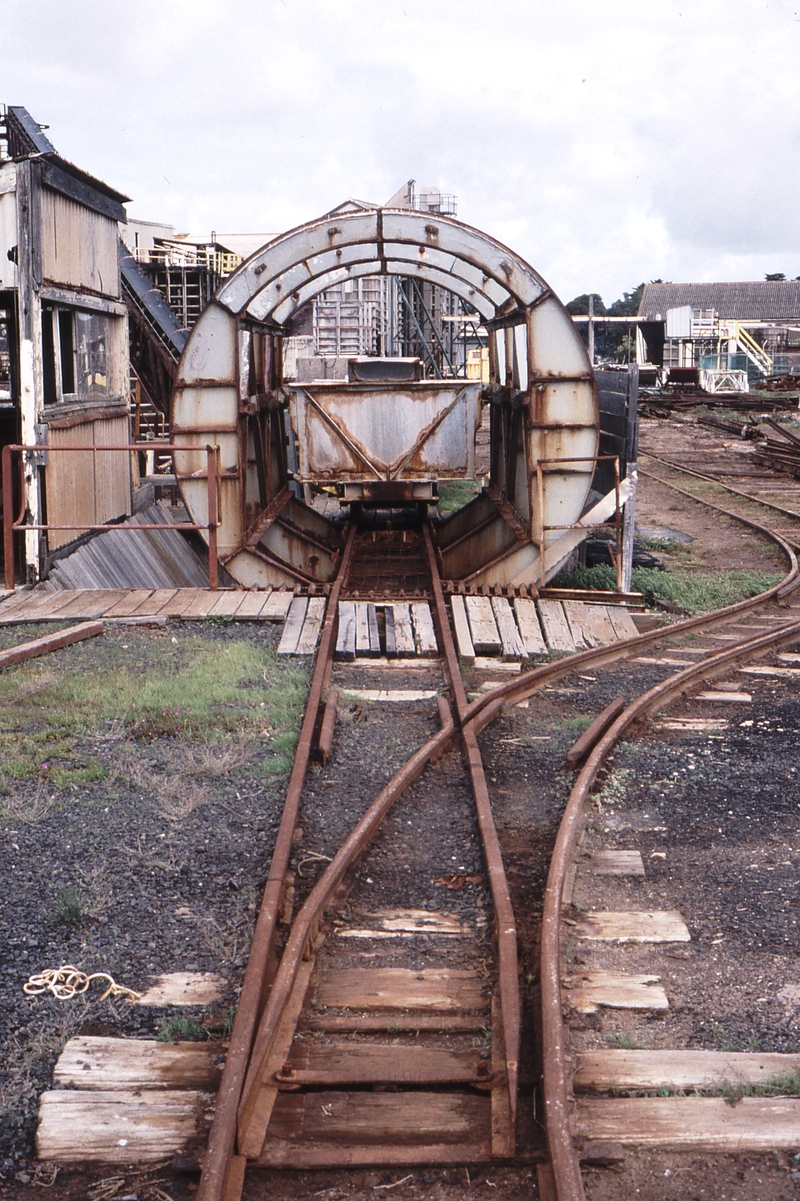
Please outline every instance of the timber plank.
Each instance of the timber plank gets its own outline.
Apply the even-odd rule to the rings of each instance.
[[[652,975],[630,975],[623,973],[600,971],[586,971],[570,975],[571,990],[568,994],[569,1004],[572,1009],[584,1013],[592,1013],[601,1008],[666,1011],[670,1007],[664,988],[657,985],[660,977]]]
[[[297,596],[292,599],[285,624],[277,650],[277,654],[295,654],[297,646],[305,619],[308,603],[308,597]]]
[[[515,598],[513,604],[519,630],[528,655],[547,655],[547,646],[541,630],[539,619],[534,601],[528,598]]]
[[[586,911],[574,927],[574,934],[580,938],[598,941],[631,942],[639,943],[682,942],[691,941],[691,936],[679,911]]]
[[[186,1088],[207,1091],[217,1090],[222,1067],[214,1063],[214,1057],[220,1058],[218,1045],[211,1043],[191,1043],[169,1044],[158,1041],[78,1035],[67,1042],[56,1063],[53,1074],[53,1086],[60,1088],[71,1088],[84,1090],[181,1089]]]
[[[258,620],[262,610],[265,605],[271,590],[252,590],[246,593],[234,616],[235,621],[250,620]]]
[[[396,650],[398,658],[412,658],[416,656],[416,649],[411,618],[411,611],[409,603],[394,603],[392,607],[394,623]]]
[[[208,1005],[219,999],[227,986],[224,978],[214,973],[196,972],[176,972],[161,975],[152,979],[153,983],[147,991],[138,998],[136,1004],[156,1007],[187,1005]]]
[[[171,588],[155,589],[150,595],[135,611],[135,616],[154,616],[160,613],[163,608],[177,593],[177,589]]]
[[[372,657],[372,648],[370,638],[368,607],[367,602],[356,601],[354,605],[355,617],[355,636],[356,656]]]
[[[196,601],[197,589],[193,588],[179,588],[174,595],[160,611],[159,616],[162,616],[173,619],[183,618],[185,611]],[[220,594],[210,594],[218,596]]]
[[[218,593],[207,590],[196,589],[194,599],[181,613],[181,620],[204,620],[218,600]]]
[[[606,605],[588,604],[585,606],[587,613],[587,630],[597,645],[608,645],[618,640],[618,636],[608,614]]]
[[[333,1033],[351,1032],[389,1034],[395,1035],[404,1030],[449,1033],[455,1032],[468,1033],[484,1030],[486,1025],[486,1013],[468,1014],[451,1013],[447,1014],[402,1013],[394,1011],[383,1015],[376,1013],[323,1014],[315,1013],[307,1015],[302,1024],[304,1030],[318,1030]]]
[[[455,593],[451,598],[451,608],[459,656],[467,666],[473,666],[475,661],[475,651],[471,636],[463,597]]]
[[[125,590],[121,589],[100,589],[85,591],[71,603],[59,609],[59,617],[67,619],[73,616],[85,620],[96,618],[103,615],[126,595]]]
[[[6,592],[0,603],[0,621],[4,621],[6,617],[32,602],[37,601],[45,596],[50,594],[50,590],[25,588],[22,587],[12,592]]]
[[[352,1041],[327,1043],[307,1040],[293,1045],[288,1061],[290,1072],[281,1072],[281,1080],[288,1079],[293,1084],[349,1087],[365,1084],[395,1083],[400,1084],[462,1084],[489,1079],[488,1064],[480,1059],[476,1049],[456,1051],[426,1046],[392,1045],[373,1043],[359,1044]],[[484,1064],[483,1073],[478,1069]]]
[[[209,617],[234,617],[246,594],[241,590],[225,590],[227,591],[218,592],[216,601],[209,613]]]
[[[122,599],[106,611],[104,617],[109,618],[127,617],[134,614],[139,608],[152,594],[153,589],[135,589],[125,593]]]
[[[341,660],[354,661],[356,653],[356,628],[355,605],[350,601],[340,601],[338,608],[338,619],[337,640],[335,652],[335,657]]]
[[[384,623],[385,633],[386,655],[387,659],[391,659],[396,658],[397,652],[393,606],[389,605],[384,605]]]
[[[757,1084],[800,1073],[800,1055],[781,1053],[700,1051],[694,1050],[600,1050],[577,1051],[577,1071],[574,1077],[575,1088],[585,1091],[604,1091],[612,1089],[711,1089],[726,1085]]]
[[[589,870],[596,875],[604,875],[644,877],[645,872],[641,854],[638,850],[610,850],[593,852],[587,864]]]
[[[502,641],[498,632],[490,598],[483,596],[466,596],[465,605],[473,643],[477,655],[499,655],[502,648]]]
[[[598,1141],[609,1140],[637,1146],[720,1151],[753,1151],[794,1150],[800,1143],[800,1098],[779,1098],[743,1097],[732,1105],[725,1098],[689,1097],[604,1098],[580,1097],[576,1100],[577,1132],[584,1138]]]
[[[371,658],[380,657],[381,653],[380,637],[377,619],[377,610],[375,604],[371,602],[367,604],[367,618],[369,634],[369,653]]]
[[[70,1089],[46,1091],[40,1098],[36,1148],[37,1156],[47,1162],[92,1162],[125,1164],[158,1161],[184,1149],[207,1129],[205,1112],[214,1101],[213,1093],[191,1090],[148,1090],[142,1091],[112,1090],[83,1091]]]
[[[294,595],[292,591],[284,591],[277,589],[271,592],[259,616],[261,620],[284,621],[288,614]]]
[[[583,602],[572,600],[563,600],[561,604],[577,649],[589,649],[601,644],[593,633],[591,618],[588,611],[590,606]]]
[[[258,1163],[267,1163],[271,1139],[291,1141],[296,1148],[309,1143],[380,1147],[387,1144],[412,1148],[417,1153],[419,1144],[482,1144],[489,1140],[489,1098],[462,1093],[407,1092],[367,1093],[327,1091],[323,1094],[281,1094],[276,1102],[267,1138]]]
[[[313,654],[316,649],[317,643],[319,638],[326,607],[326,601],[324,597],[310,597],[305,619],[294,654],[301,655]]]
[[[547,645],[551,651],[566,652],[571,652],[575,650],[575,644],[561,601],[540,599],[535,602],[538,609],[541,625]]]
[[[20,624],[28,621],[47,620],[54,618],[63,610],[73,605],[75,601],[83,597],[86,589],[79,590],[65,590],[39,593],[35,600],[28,605],[17,608],[6,620],[6,624]]]
[[[414,634],[414,641],[417,655],[424,658],[434,657],[439,653],[431,611],[427,602],[415,602],[410,605]]]
[[[606,612],[618,639],[621,640],[638,636],[639,631],[627,607],[623,605],[606,605]]]
[[[502,646],[502,660],[507,661],[515,661],[527,659],[527,654],[523,640],[517,627],[509,601],[504,597],[491,597],[491,604]]]
[[[491,1161],[490,1143],[443,1143],[437,1144],[387,1145],[299,1144],[292,1139],[281,1139],[268,1136],[261,1154],[254,1164],[259,1167],[284,1167],[309,1170],[321,1168],[380,1166],[403,1168],[416,1167],[420,1164],[431,1165],[451,1164],[460,1166],[486,1163]]]
[[[470,971],[425,969],[420,971],[399,968],[347,969],[339,971],[322,971],[317,982],[315,1001],[321,1007],[367,1010],[374,1009],[471,1010],[485,1010],[488,1004],[482,980]]]

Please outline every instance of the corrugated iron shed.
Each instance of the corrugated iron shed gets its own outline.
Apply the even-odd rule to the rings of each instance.
[[[655,321],[665,321],[667,310],[688,305],[695,309],[714,309],[720,319],[745,321],[800,320],[800,281],[755,281],[722,283],[652,283],[646,285],[641,299],[638,316]]]

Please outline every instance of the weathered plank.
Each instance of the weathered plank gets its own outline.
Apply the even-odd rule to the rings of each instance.
[[[576,649],[588,649],[600,645],[600,641],[594,636],[588,611],[590,607],[583,602],[572,600],[563,600],[561,604],[573,638]]]
[[[340,601],[338,608],[338,619],[337,640],[335,652],[335,657],[340,660],[351,661],[355,659],[356,651],[356,620],[354,603],[350,601]]]
[[[607,850],[593,852],[587,864],[590,871],[597,875],[631,876],[644,877],[645,872],[641,854],[638,850]]]
[[[276,589],[271,592],[259,616],[260,620],[279,621],[284,621],[288,614],[294,596],[293,592]]]
[[[566,617],[561,602],[543,599],[535,601],[538,610],[542,629],[548,646],[551,651],[566,652],[571,652],[576,649],[573,637]]]
[[[515,661],[527,659],[527,652],[522,638],[517,627],[509,601],[503,597],[491,597],[491,604],[502,646],[502,657],[504,661]]]
[[[368,607],[367,602],[354,602],[355,617],[356,657],[372,657],[372,648],[370,638]]]
[[[591,911],[583,913],[573,930],[577,937],[599,941],[648,943],[665,942],[691,942],[691,937],[680,912],[667,911]]]
[[[388,659],[396,659],[397,653],[393,607],[390,605],[385,605],[383,609],[384,617],[385,643],[386,655]]]
[[[159,614],[161,611],[176,594],[177,588],[161,588],[153,591],[150,595],[135,611],[135,615],[140,616],[153,616]]]
[[[277,650],[277,654],[294,654],[301,634],[308,606],[308,597],[298,596],[292,599],[285,624]]]
[[[342,687],[341,692],[345,695],[358,697],[362,699],[374,702],[407,702],[433,699],[437,695],[436,690],[392,689],[363,689]]]
[[[55,633],[0,651],[0,670],[20,662],[46,654],[72,644],[98,635],[103,633],[103,624],[99,621],[83,623]]]
[[[406,603],[394,603],[392,607],[394,622],[396,653],[399,658],[412,658],[416,656],[416,650],[411,616],[410,605]]]
[[[348,969],[338,971],[327,970],[321,973],[317,982],[315,1000],[318,1006],[332,1008],[453,1010],[483,1010],[489,1005],[482,980],[471,971],[426,969],[418,971],[400,968]]]
[[[575,1088],[585,1091],[604,1091],[614,1089],[717,1089],[724,1085],[750,1085],[800,1074],[800,1055],[783,1053],[706,1051],[700,1050],[610,1050],[600,1049],[577,1052],[577,1071],[574,1077]]]
[[[36,1147],[38,1158],[47,1162],[64,1162],[137,1163],[158,1161],[184,1149],[207,1130],[207,1111],[213,1102],[213,1094],[194,1090],[98,1091],[70,1090],[45,1091],[40,1100]]]
[[[639,631],[627,607],[623,605],[606,605],[606,612],[618,639],[621,640],[638,636]]]
[[[471,636],[463,597],[455,593],[451,598],[451,608],[455,633],[459,656],[468,667],[474,665],[475,659],[475,651]]]
[[[119,589],[98,589],[84,592],[71,603],[59,609],[59,619],[68,619],[73,616],[84,620],[88,620],[103,615],[116,604],[122,600],[126,594],[125,590]]]
[[[406,1092],[387,1093],[327,1091],[323,1094],[281,1094],[278,1098],[263,1149],[257,1161],[260,1166],[288,1162],[301,1167],[305,1149],[314,1144],[324,1144],[326,1152],[333,1153],[335,1143],[343,1149],[368,1147],[373,1152],[367,1162],[373,1161],[379,1148],[406,1148],[418,1163],[422,1146],[444,1144],[456,1147],[473,1144],[486,1147],[489,1135],[489,1098],[464,1093]],[[378,1162],[397,1162],[393,1155]],[[289,1158],[282,1158],[291,1147]],[[345,1158],[342,1162],[359,1162]]]
[[[150,1040],[88,1036],[79,1036],[69,1039],[57,1060],[53,1074],[53,1087],[87,1090],[186,1089],[213,1091],[218,1087],[221,1072],[219,1048],[219,1044],[190,1042],[171,1044]]]
[[[18,606],[3,619],[3,624],[20,624],[30,621],[55,619],[58,613],[69,607],[82,598],[86,590],[82,589],[73,591],[48,591],[36,592],[28,594],[30,598],[25,605]]]
[[[268,598],[270,590],[251,590],[245,594],[242,601],[234,615],[235,621],[250,620],[258,620]]]
[[[209,617],[234,617],[246,594],[241,590],[226,590],[217,593],[217,598],[212,608],[209,612]]]
[[[794,1150],[800,1143],[800,1098],[743,1097],[732,1105],[726,1098],[686,1097],[605,1098],[579,1097],[576,1102],[577,1133],[585,1139],[618,1141],[627,1145],[730,1152]]]
[[[186,610],[194,603],[197,593],[197,589],[189,588],[179,588],[175,594],[159,612],[159,616],[161,616],[173,619],[182,618]]]
[[[693,699],[710,702],[721,703],[748,704],[752,703],[752,696],[748,693],[736,691],[725,692],[725,691],[704,690],[696,694]]]
[[[139,608],[152,595],[153,589],[136,589],[129,592],[117,603],[107,610],[104,616],[110,618],[128,617],[134,615]],[[0,617],[2,614],[2,609],[0,609]]]
[[[369,633],[369,653],[372,658],[380,657],[381,653],[380,636],[377,618],[377,609],[374,603],[369,602],[367,605],[367,617]]]
[[[658,984],[660,977],[652,975],[639,975],[602,971],[587,971],[571,974],[570,979],[570,989],[566,994],[570,1007],[579,1012],[596,1012],[600,1007],[622,1009],[666,1011],[669,1006],[665,990]]]
[[[502,642],[500,637],[489,597],[481,596],[466,596],[465,605],[474,648],[477,654],[484,655],[499,655],[502,647]]]
[[[528,655],[547,655],[547,647],[542,633],[538,615],[534,601],[528,598],[515,598],[513,604],[519,630]]]
[[[296,647],[295,654],[300,655],[313,654],[316,648],[325,614],[326,602],[325,597],[309,597],[305,621]]]
[[[176,972],[162,975],[156,978],[148,990],[138,999],[137,1004],[152,1006],[195,1005],[207,1005],[219,999],[227,985],[224,978],[214,973],[194,972]]]
[[[181,614],[181,620],[201,620],[207,617],[218,599],[218,593],[207,590],[197,589],[193,599],[183,610]]]
[[[417,935],[456,936],[460,937],[474,935],[474,927],[468,923],[462,922],[454,915],[435,911],[411,909],[390,909],[366,915],[362,920],[372,923],[368,929],[337,925],[335,932],[338,937],[351,938],[375,938],[379,939]]]
[[[617,632],[609,617],[606,606],[593,604],[586,604],[586,624],[587,631],[594,641],[594,645],[605,645],[610,644],[618,640]]]
[[[439,653],[431,611],[427,602],[415,602],[410,605],[414,634],[414,641],[417,655],[427,658],[434,657]]]
[[[487,1062],[480,1060],[477,1050],[452,1050],[427,1046],[393,1045],[374,1043],[359,1044],[349,1040],[342,1043],[305,1040],[294,1044],[288,1059],[290,1071],[281,1073],[281,1080],[289,1079],[292,1084],[335,1086],[356,1086],[366,1084],[453,1084],[474,1082],[489,1075]]]

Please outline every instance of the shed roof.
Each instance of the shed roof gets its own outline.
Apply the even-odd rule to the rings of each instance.
[[[652,283],[646,285],[639,305],[639,316],[652,320],[665,320],[668,309],[690,305],[696,309],[714,309],[720,318],[751,321],[800,320],[800,281],[754,281],[719,283]]]

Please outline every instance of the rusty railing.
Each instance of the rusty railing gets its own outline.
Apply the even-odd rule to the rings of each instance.
[[[536,465],[538,508],[536,541],[539,546],[541,587],[546,585],[546,544],[545,535],[547,531],[557,530],[590,529],[592,525],[584,526],[580,518],[576,522],[560,525],[545,525],[543,521],[544,511],[544,491],[543,468],[547,466],[559,466],[569,463],[598,463],[602,461],[614,461],[615,496],[616,500],[615,515],[616,553],[614,557],[614,564],[617,580],[617,590],[622,592],[622,535],[620,487],[621,483],[619,455],[597,455],[559,459],[539,459]],[[595,523],[596,528],[605,523]]]
[[[14,533],[51,530],[87,532],[92,531],[123,532],[168,529],[208,531],[208,556],[209,590],[218,591],[217,537],[219,505],[218,489],[219,479],[218,446],[207,445],[208,524],[182,523],[178,526],[167,524],[75,524],[29,523],[25,521],[27,502],[24,473],[24,454],[67,452],[133,452],[152,451],[155,447],[170,452],[194,449],[168,443],[149,442],[111,445],[77,445],[63,446],[8,444],[2,448],[3,537],[5,588],[12,591],[15,586]],[[14,514],[13,483],[13,457],[17,454],[20,476],[20,509],[16,520]]]

